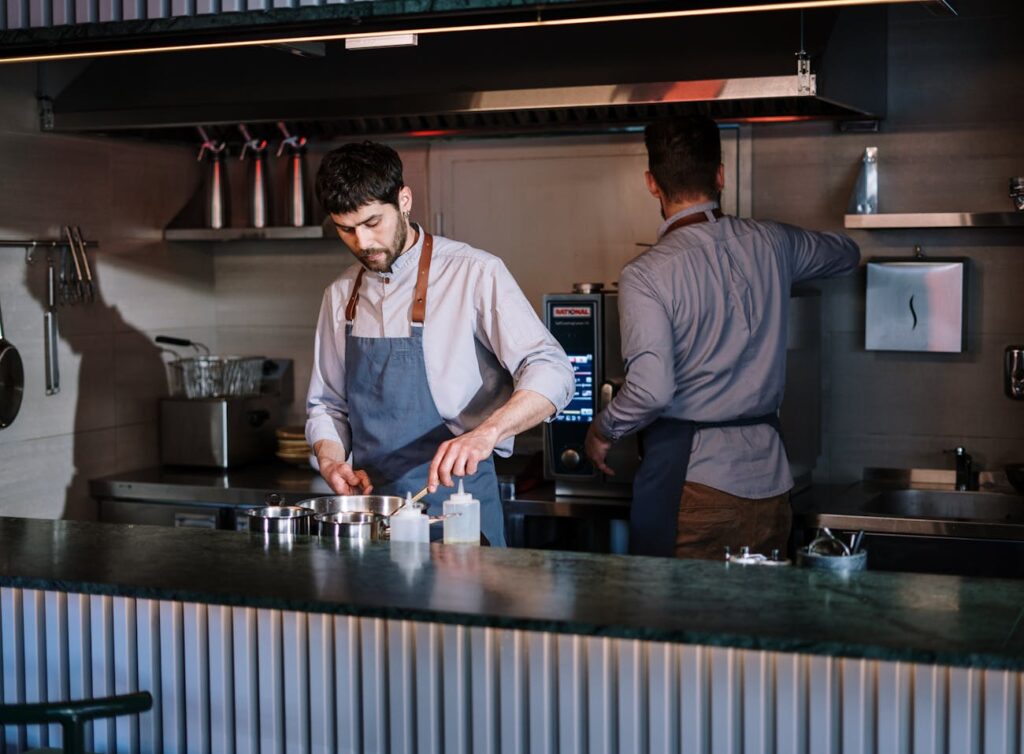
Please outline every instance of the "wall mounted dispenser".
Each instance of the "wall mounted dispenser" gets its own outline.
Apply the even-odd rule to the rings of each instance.
[[[866,324],[866,350],[876,350],[957,353],[964,351],[966,270],[966,259],[873,260],[867,264]]]

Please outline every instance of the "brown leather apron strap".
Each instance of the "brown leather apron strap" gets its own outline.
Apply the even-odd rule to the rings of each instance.
[[[411,321],[416,324],[422,325],[425,319],[426,301],[433,242],[432,235],[424,232],[424,243],[419,262],[417,278],[415,287]],[[345,311],[347,323],[352,323],[355,318],[360,289],[366,269],[362,267],[359,271]]]
[[[351,323],[354,321],[359,294],[359,290],[361,286],[363,278],[365,272],[365,268],[360,269],[354,284],[353,289],[346,307],[345,313],[347,322]]]
[[[681,227],[689,225],[708,221],[706,212],[702,211],[691,214],[683,217],[671,224],[665,232],[663,236]],[[720,218],[724,215],[719,208],[715,208],[712,213],[715,218]]]
[[[432,248],[433,242],[432,235],[424,231],[424,242],[419,263],[418,274],[415,289],[412,311],[412,323],[421,325],[424,323],[425,317],[429,271],[432,255]]]

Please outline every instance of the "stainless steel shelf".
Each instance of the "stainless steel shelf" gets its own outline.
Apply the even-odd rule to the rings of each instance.
[[[189,242],[288,240],[318,240],[326,237],[323,227],[318,225],[297,227],[288,226],[259,228],[228,228],[218,229],[196,228],[169,228],[164,230],[164,239],[168,241]]]
[[[844,227],[854,229],[937,228],[974,227],[1024,227],[1024,212],[933,212],[929,213],[897,213],[847,214],[844,218]]]

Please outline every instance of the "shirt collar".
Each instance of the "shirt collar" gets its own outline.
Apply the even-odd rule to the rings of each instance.
[[[719,203],[716,201],[709,201],[688,207],[680,211],[668,218],[659,226],[657,234],[659,241],[672,224],[681,218],[701,212],[709,212],[719,208]]]
[[[425,237],[425,233],[422,227],[414,224],[414,226],[418,231],[418,238],[412,247],[397,257],[392,264],[392,271],[389,273],[376,273],[380,278],[388,279],[394,276],[401,276],[405,270],[411,266],[415,267],[418,263],[419,258],[422,250]]]

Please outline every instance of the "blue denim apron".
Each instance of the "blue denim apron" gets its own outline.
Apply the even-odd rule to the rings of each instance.
[[[455,437],[439,414],[429,389],[424,359],[423,336],[427,287],[432,249],[432,236],[425,233],[413,305],[410,337],[372,338],[353,336],[352,331],[359,291],[365,270],[360,270],[346,309],[346,389],[352,438],[353,467],[366,470],[376,493],[405,496],[408,491],[414,493],[426,486],[430,464],[440,444]],[[492,456],[479,464],[476,473],[462,478],[465,490],[481,501],[481,532],[493,546],[505,546],[503,513]],[[423,498],[431,515],[441,515],[443,502],[456,490],[439,487],[438,491]],[[433,526],[431,538],[441,538],[441,526]]]
[[[662,418],[657,420],[640,433],[642,459],[634,478],[629,527],[629,550],[631,554],[670,557],[674,555],[680,500],[685,483],[694,434],[699,429],[767,424],[781,431],[777,414],[716,422],[699,422]],[[671,225],[662,237],[682,226],[708,221],[707,213],[701,212],[685,216]],[[711,214],[717,219],[723,214],[716,208]]]

